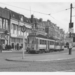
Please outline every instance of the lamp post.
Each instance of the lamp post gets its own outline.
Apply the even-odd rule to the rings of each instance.
[[[21,30],[23,33],[23,46],[22,51],[23,49],[22,59],[24,59],[24,55],[25,47],[25,42],[24,33],[26,30],[26,28],[24,24],[22,27],[21,25]]]

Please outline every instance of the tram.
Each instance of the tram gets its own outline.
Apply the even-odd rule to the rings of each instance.
[[[27,44],[26,51],[30,53],[32,52],[39,53],[47,52],[56,51],[60,51],[64,50],[64,42],[62,42],[59,40],[58,40],[51,38],[47,38],[46,36],[40,35],[32,36],[34,35],[29,35],[27,40]]]

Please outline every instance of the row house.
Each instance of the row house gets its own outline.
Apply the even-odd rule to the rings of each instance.
[[[33,27],[31,26],[35,26],[34,27],[36,31],[36,35],[40,35],[38,34],[45,36],[51,37],[57,39],[63,38],[64,36],[64,32],[61,28],[60,30],[59,27],[55,26],[57,25],[48,20],[46,21],[42,21],[42,19],[36,19],[35,17],[34,22],[33,24],[35,25],[32,25],[31,21],[30,23],[30,19],[21,14],[15,12],[7,8],[0,8],[0,42],[3,44],[7,44],[15,47],[16,46],[22,46],[23,44],[22,45],[23,39],[23,31],[22,33],[21,28],[24,24],[26,28],[26,30],[24,34],[25,40],[26,40],[28,35],[31,33],[32,33],[32,31]],[[9,34],[10,35],[5,35],[4,33],[6,30]]]
[[[59,39],[60,41],[61,37],[64,37],[64,31],[57,26],[55,26],[57,25],[53,23],[49,20],[45,21],[40,20],[42,21],[37,20],[37,25],[36,34],[38,35],[39,34],[49,37],[56,39]]]
[[[64,39],[65,38],[65,34],[63,30],[64,29],[60,29],[60,32],[61,36],[60,34],[61,39]]]
[[[45,31],[45,23],[44,22],[40,22],[37,24],[37,28],[38,28],[36,33],[38,36],[38,34],[46,36],[47,34]]]
[[[48,21],[49,27],[49,37],[51,37],[55,38],[55,34],[54,23],[52,23],[52,22],[48,20],[47,23]]]
[[[3,33],[6,31],[9,32],[9,21],[10,23],[9,18],[10,20],[9,12],[5,9],[0,7],[0,44],[8,44],[9,42],[8,43],[9,37],[9,36]]]
[[[9,25],[10,29],[9,27],[10,31],[10,35],[9,44],[13,47],[15,48],[15,46],[23,46],[23,31],[22,33],[21,28],[24,24],[26,28],[26,31],[24,33],[25,40],[31,31],[31,27],[32,28],[30,23],[29,22],[29,21],[25,16],[15,12],[11,10],[6,8],[10,13],[10,27]]]

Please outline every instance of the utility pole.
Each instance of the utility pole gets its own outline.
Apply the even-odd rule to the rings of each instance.
[[[71,55],[72,49],[72,41],[73,43],[72,38],[73,29],[72,16],[72,7],[73,9],[72,4],[71,2],[70,7],[70,17],[69,30],[69,39],[70,37],[69,44],[69,55]]]
[[[70,9],[70,23],[72,23],[72,4],[71,2]]]

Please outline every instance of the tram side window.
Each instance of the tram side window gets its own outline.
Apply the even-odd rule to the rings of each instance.
[[[59,45],[59,42],[56,42],[56,45]]]
[[[46,40],[40,40],[40,44],[46,44]]]
[[[50,45],[54,45],[54,41],[50,41]]]

